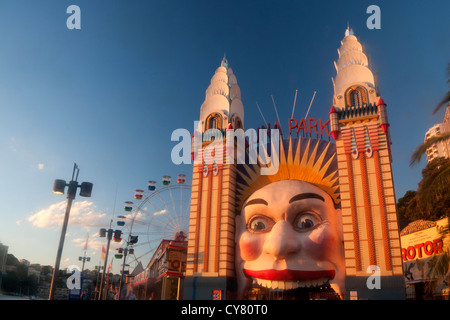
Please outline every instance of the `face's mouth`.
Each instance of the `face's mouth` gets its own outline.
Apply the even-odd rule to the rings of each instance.
[[[287,269],[281,270],[275,270],[271,269],[267,270],[259,270],[257,271],[244,269],[244,274],[248,277],[255,279],[258,284],[264,287],[276,289],[281,289],[285,290],[294,289],[301,287],[315,287],[323,285],[334,279],[335,275],[335,270],[320,270],[314,271],[292,270]]]

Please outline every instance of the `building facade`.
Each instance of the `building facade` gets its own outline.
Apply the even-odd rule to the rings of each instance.
[[[234,153],[233,162],[224,161],[230,152],[238,150],[238,140],[231,145],[225,139],[228,130],[244,129],[244,110],[236,78],[225,58],[216,70],[206,91],[205,100],[200,109],[200,120],[193,136],[193,176],[184,299],[232,299],[332,297],[331,292],[341,299],[405,299],[405,288],[391,164],[392,160],[387,107],[380,95],[366,56],[360,43],[349,27],[338,51],[340,59],[335,63],[337,74],[333,80],[334,94],[328,121],[320,124],[336,141],[327,141],[311,138],[312,120],[298,123],[299,128],[308,128],[310,138],[281,137],[279,157],[279,170],[272,175],[262,176],[260,162],[252,167],[238,164]],[[303,213],[289,217],[293,205],[316,206],[318,213]],[[266,213],[246,221],[248,213],[257,205]],[[381,288],[370,287],[367,281],[372,274],[381,279]],[[288,201],[285,196],[294,190],[304,191]],[[263,199],[252,199],[257,193]],[[287,212],[279,212],[286,204]],[[272,156],[277,153],[269,146]],[[250,150],[247,139],[246,150]]]
[[[177,240],[162,240],[152,257],[148,265],[143,271],[138,273],[131,278],[129,287],[134,293],[138,300],[182,300],[184,275],[186,271],[186,259],[187,241]]]
[[[435,143],[428,147],[426,151],[427,161],[430,162],[435,159],[441,157],[449,158],[450,156],[449,150],[449,145],[450,141],[443,141]],[[437,135],[444,133],[444,123],[439,123],[432,127],[426,132],[424,142],[428,142],[431,138]]]

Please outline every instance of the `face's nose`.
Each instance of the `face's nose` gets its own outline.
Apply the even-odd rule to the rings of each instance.
[[[298,253],[301,247],[300,242],[297,236],[297,232],[293,228],[293,226],[288,222],[283,220],[277,222],[272,228],[264,243],[263,251],[271,255],[277,260],[282,260],[287,258],[291,254]]]

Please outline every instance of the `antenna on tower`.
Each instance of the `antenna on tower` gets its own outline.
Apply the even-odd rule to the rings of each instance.
[[[308,115],[312,104],[316,94],[316,91],[314,91],[314,93],[310,103],[309,107],[305,116],[305,121]]]
[[[224,51],[224,56],[221,63],[221,66],[224,66],[227,70],[228,68],[228,62],[226,58],[226,54]]]
[[[271,96],[273,103],[274,107],[277,117],[278,123],[280,123],[280,122],[277,110],[273,96],[272,94]]]
[[[267,127],[268,127],[267,123],[260,108],[258,104],[258,102],[256,102],[256,104],[261,115],[266,126]]]
[[[376,68],[373,72],[374,78],[374,82],[376,94],[379,96],[380,95],[379,88],[378,75],[378,71]]]
[[[294,118],[294,112],[296,104],[297,94],[298,90],[296,88],[295,94],[293,108],[291,118]]]

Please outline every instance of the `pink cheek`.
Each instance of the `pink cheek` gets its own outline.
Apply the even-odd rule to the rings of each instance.
[[[244,232],[240,238],[239,243],[241,258],[246,261],[256,260],[261,254],[264,242],[264,235],[253,234],[248,232]]]
[[[316,233],[312,232],[309,237],[304,240],[304,244],[303,248],[308,254],[310,256],[318,260],[324,260],[325,258],[330,256],[331,252],[336,249],[336,237],[330,232],[326,230],[322,230],[321,232],[316,232],[319,230],[315,230]]]

